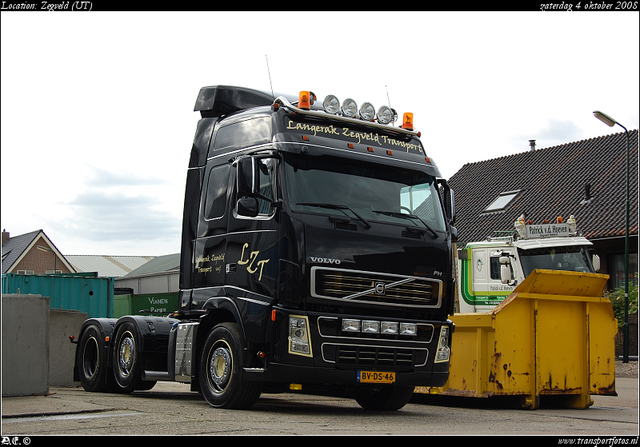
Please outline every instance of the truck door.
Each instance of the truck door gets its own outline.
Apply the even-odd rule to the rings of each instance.
[[[218,166],[210,165],[206,168],[203,192],[201,196],[197,238],[194,249],[193,275],[195,288],[220,287],[225,284],[226,237],[229,214],[227,208],[229,192],[231,165],[227,163]],[[205,292],[202,296],[207,297]]]
[[[232,199],[229,203],[229,218],[225,264],[226,268],[226,284],[233,286],[237,295],[269,304],[275,298],[277,287],[277,275],[279,259],[278,250],[279,233],[275,203],[277,199],[276,176],[278,159],[269,155],[242,157],[233,164],[232,175],[235,179],[232,192]]]
[[[489,277],[489,265],[487,253],[487,248],[476,248],[472,250],[472,258],[470,267],[472,270],[472,288],[474,307],[477,307],[478,304],[483,304],[486,298],[487,286],[488,288],[487,281]]]
[[[473,277],[472,286],[476,312],[481,312],[490,310],[498,304],[503,301],[514,288],[513,285],[505,284],[501,283],[500,268],[500,257],[509,256],[513,260],[513,250],[506,248],[481,248],[472,250],[472,259]]]

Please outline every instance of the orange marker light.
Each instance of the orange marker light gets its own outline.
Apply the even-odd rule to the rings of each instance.
[[[310,92],[308,91],[300,91],[299,93],[299,97],[298,108],[307,110],[310,109]]]
[[[299,97],[298,108],[308,110],[310,109],[311,105],[313,105],[317,99],[314,93],[310,91],[300,91],[299,93]]]
[[[413,130],[413,113],[405,112],[403,115],[403,121],[402,128],[409,130]]]
[[[271,318],[272,321],[276,321],[276,309],[272,309]]]

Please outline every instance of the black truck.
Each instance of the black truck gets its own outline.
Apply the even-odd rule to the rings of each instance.
[[[130,316],[87,319],[73,341],[77,343],[74,375],[87,391],[129,392],[150,389],[158,380],[190,383],[192,391],[199,391],[211,406],[219,408],[250,408],[262,393],[295,390],[322,392],[323,387],[339,388],[351,394],[364,409],[397,410],[410,400],[415,386],[443,386],[448,378],[455,282],[452,272],[452,244],[456,239],[453,195],[413,128],[413,114],[405,113],[400,126],[393,125],[397,112],[385,106],[376,111],[371,104],[338,99],[330,94],[321,104],[311,91],[300,92],[297,97],[232,86],[202,87],[194,108],[201,113],[192,147],[186,181],[181,248],[180,286],[178,310],[167,317]]]

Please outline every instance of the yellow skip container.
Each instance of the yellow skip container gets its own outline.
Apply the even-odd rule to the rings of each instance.
[[[449,380],[442,388],[417,388],[416,392],[442,395],[476,397],[507,396],[520,396],[522,408],[534,409],[540,406],[540,396],[559,396],[553,400],[563,406],[574,408],[588,408],[593,402],[591,395],[615,395],[615,337],[617,326],[610,301],[602,296],[608,276],[602,274],[546,270],[534,270],[501,304],[488,313],[456,314],[451,318],[455,324],[452,343]]]

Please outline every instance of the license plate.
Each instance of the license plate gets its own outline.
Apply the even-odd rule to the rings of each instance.
[[[365,371],[358,371],[357,378],[358,382],[363,383],[395,383],[395,372]]]

